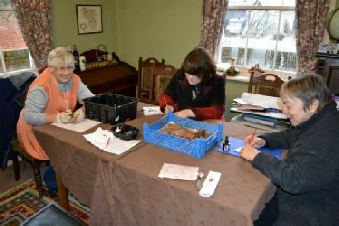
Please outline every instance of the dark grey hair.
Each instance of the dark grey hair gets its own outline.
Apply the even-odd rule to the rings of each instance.
[[[328,87],[326,85],[322,76],[314,73],[305,73],[307,74],[300,75],[284,83],[281,88],[281,92],[280,97],[283,94],[298,98],[302,101],[304,110],[310,109],[311,105],[315,100],[319,101],[318,111],[324,107],[331,99]]]

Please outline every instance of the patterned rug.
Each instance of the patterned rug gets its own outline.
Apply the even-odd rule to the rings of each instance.
[[[46,186],[43,187],[43,192],[44,196],[39,200],[39,194],[35,184],[34,180],[30,180],[11,190],[0,195],[0,226],[19,226],[21,223],[47,205],[52,202],[57,202],[57,198],[54,198],[49,195]],[[88,224],[90,210],[86,207],[77,202],[77,200],[71,196],[69,196],[70,206],[70,212],[76,217],[81,220],[84,225]]]

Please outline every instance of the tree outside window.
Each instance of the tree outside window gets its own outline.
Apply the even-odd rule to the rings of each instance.
[[[297,65],[295,29],[295,0],[230,0],[228,10],[226,16],[223,35],[219,49],[218,63],[229,63],[234,57],[238,67],[244,70],[248,69],[258,63],[262,69],[275,71],[296,72]]]

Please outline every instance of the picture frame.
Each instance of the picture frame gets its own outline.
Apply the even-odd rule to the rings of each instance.
[[[80,35],[84,34],[101,33],[103,32],[102,17],[102,9],[101,5],[76,5],[77,24],[78,30],[78,34]]]

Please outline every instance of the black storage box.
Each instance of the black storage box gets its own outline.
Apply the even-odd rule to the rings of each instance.
[[[125,122],[127,119],[132,120],[136,118],[137,110],[137,98],[130,97],[117,94],[112,94],[106,93],[108,94],[102,94],[91,97],[84,100],[86,118],[114,125],[118,123]]]

